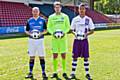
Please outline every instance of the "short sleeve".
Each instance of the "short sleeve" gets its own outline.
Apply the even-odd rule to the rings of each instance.
[[[93,22],[91,18],[90,19],[89,24],[89,28],[90,30],[95,29],[94,23]]]
[[[75,19],[73,19],[71,23],[71,30],[74,30],[76,25],[75,24]]]

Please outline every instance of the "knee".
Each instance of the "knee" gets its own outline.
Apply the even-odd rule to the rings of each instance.
[[[30,62],[34,62],[35,58],[36,57],[30,57]]]
[[[77,61],[77,58],[73,58],[74,61]]]
[[[44,57],[39,57],[39,60],[44,60]]]
[[[56,59],[58,56],[58,54],[53,54],[53,58]]]
[[[40,59],[40,64],[45,64],[45,60],[44,59]]]
[[[66,54],[64,52],[62,55],[61,53],[62,59],[66,59]]]
[[[84,61],[88,61],[88,58],[84,58]]]

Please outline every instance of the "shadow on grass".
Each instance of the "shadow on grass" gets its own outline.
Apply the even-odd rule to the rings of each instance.
[[[27,37],[27,35],[23,33],[15,33],[13,34],[0,34],[0,40],[8,39],[12,39],[19,38]]]

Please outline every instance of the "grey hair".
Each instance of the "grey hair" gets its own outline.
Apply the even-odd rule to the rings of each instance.
[[[38,7],[33,7],[32,10],[36,10],[40,11]]]

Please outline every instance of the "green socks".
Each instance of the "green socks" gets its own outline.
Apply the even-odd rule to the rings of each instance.
[[[64,59],[62,59],[62,67],[64,74],[66,71],[66,60]]]
[[[58,65],[58,59],[53,59],[53,63],[54,73],[57,73]],[[66,60],[64,59],[62,59],[62,69],[65,74],[66,71]]]
[[[53,59],[53,64],[54,72],[57,73],[58,64],[58,60],[57,59]]]

